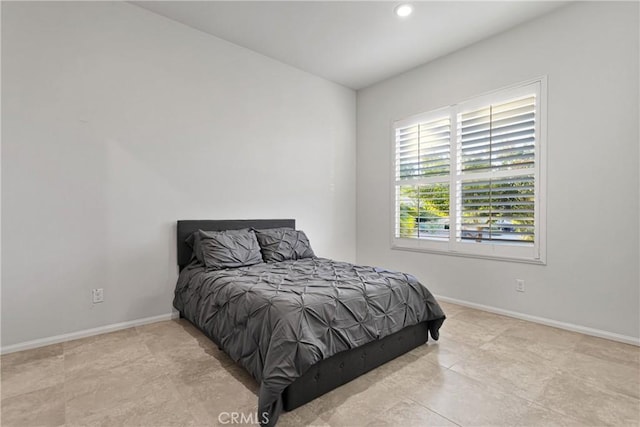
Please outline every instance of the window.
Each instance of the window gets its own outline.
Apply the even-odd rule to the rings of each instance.
[[[542,173],[544,145],[543,123],[544,115],[544,91],[545,79],[539,79],[427,113],[417,115],[394,123],[394,207],[393,248],[444,252],[453,254],[510,259],[531,262],[544,262],[544,230],[543,205],[544,177]]]

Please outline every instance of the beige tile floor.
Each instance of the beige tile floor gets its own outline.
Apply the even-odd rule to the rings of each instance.
[[[281,417],[279,426],[319,425],[342,426],[491,426],[640,425],[640,348],[448,304],[442,304],[448,317],[443,327],[440,342],[425,345]],[[3,356],[1,360],[1,426],[214,426],[229,419],[220,413],[235,411],[250,414],[256,410],[258,384],[187,321],[163,322]]]

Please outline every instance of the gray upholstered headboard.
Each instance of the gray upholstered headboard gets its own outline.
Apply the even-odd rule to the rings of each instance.
[[[258,229],[287,227],[295,229],[295,219],[260,219],[256,220],[181,220],[177,221],[177,262],[181,271],[190,261],[192,251],[190,247],[185,243],[185,239],[191,234],[199,229],[206,231],[216,231],[240,229],[253,227]]]

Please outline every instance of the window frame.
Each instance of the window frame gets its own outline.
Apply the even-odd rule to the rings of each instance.
[[[391,218],[390,227],[391,249],[396,250],[427,252],[457,256],[539,264],[546,264],[546,197],[547,107],[547,76],[545,75],[466,99],[460,102],[391,122],[390,130],[391,138],[391,167],[390,192]],[[480,243],[472,241],[457,240],[458,217],[460,213],[457,206],[458,184],[462,182],[462,177],[494,176],[496,171],[463,174],[459,169],[458,158],[459,145],[458,118],[460,113],[493,103],[502,102],[514,97],[532,92],[532,87],[535,87],[536,103],[537,108],[535,125],[536,138],[535,145],[534,164],[532,168],[515,169],[515,176],[534,174],[534,244],[525,246],[511,243],[490,242]],[[399,219],[399,207],[396,190],[398,183],[396,172],[396,128],[439,118],[449,116],[451,126],[449,188],[450,203],[449,216],[449,240],[439,240],[396,237],[396,226]],[[497,174],[513,176],[513,171],[507,170]]]

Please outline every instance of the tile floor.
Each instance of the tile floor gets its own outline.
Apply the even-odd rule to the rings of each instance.
[[[543,426],[587,425],[638,426],[640,422],[640,348],[443,303],[448,318],[443,327],[440,342],[422,346],[280,418],[279,426],[321,425],[340,426]],[[257,401],[257,383],[187,321],[163,322],[3,356],[1,360],[1,426],[213,426],[229,420],[220,413],[236,411],[248,414],[255,412]]]

